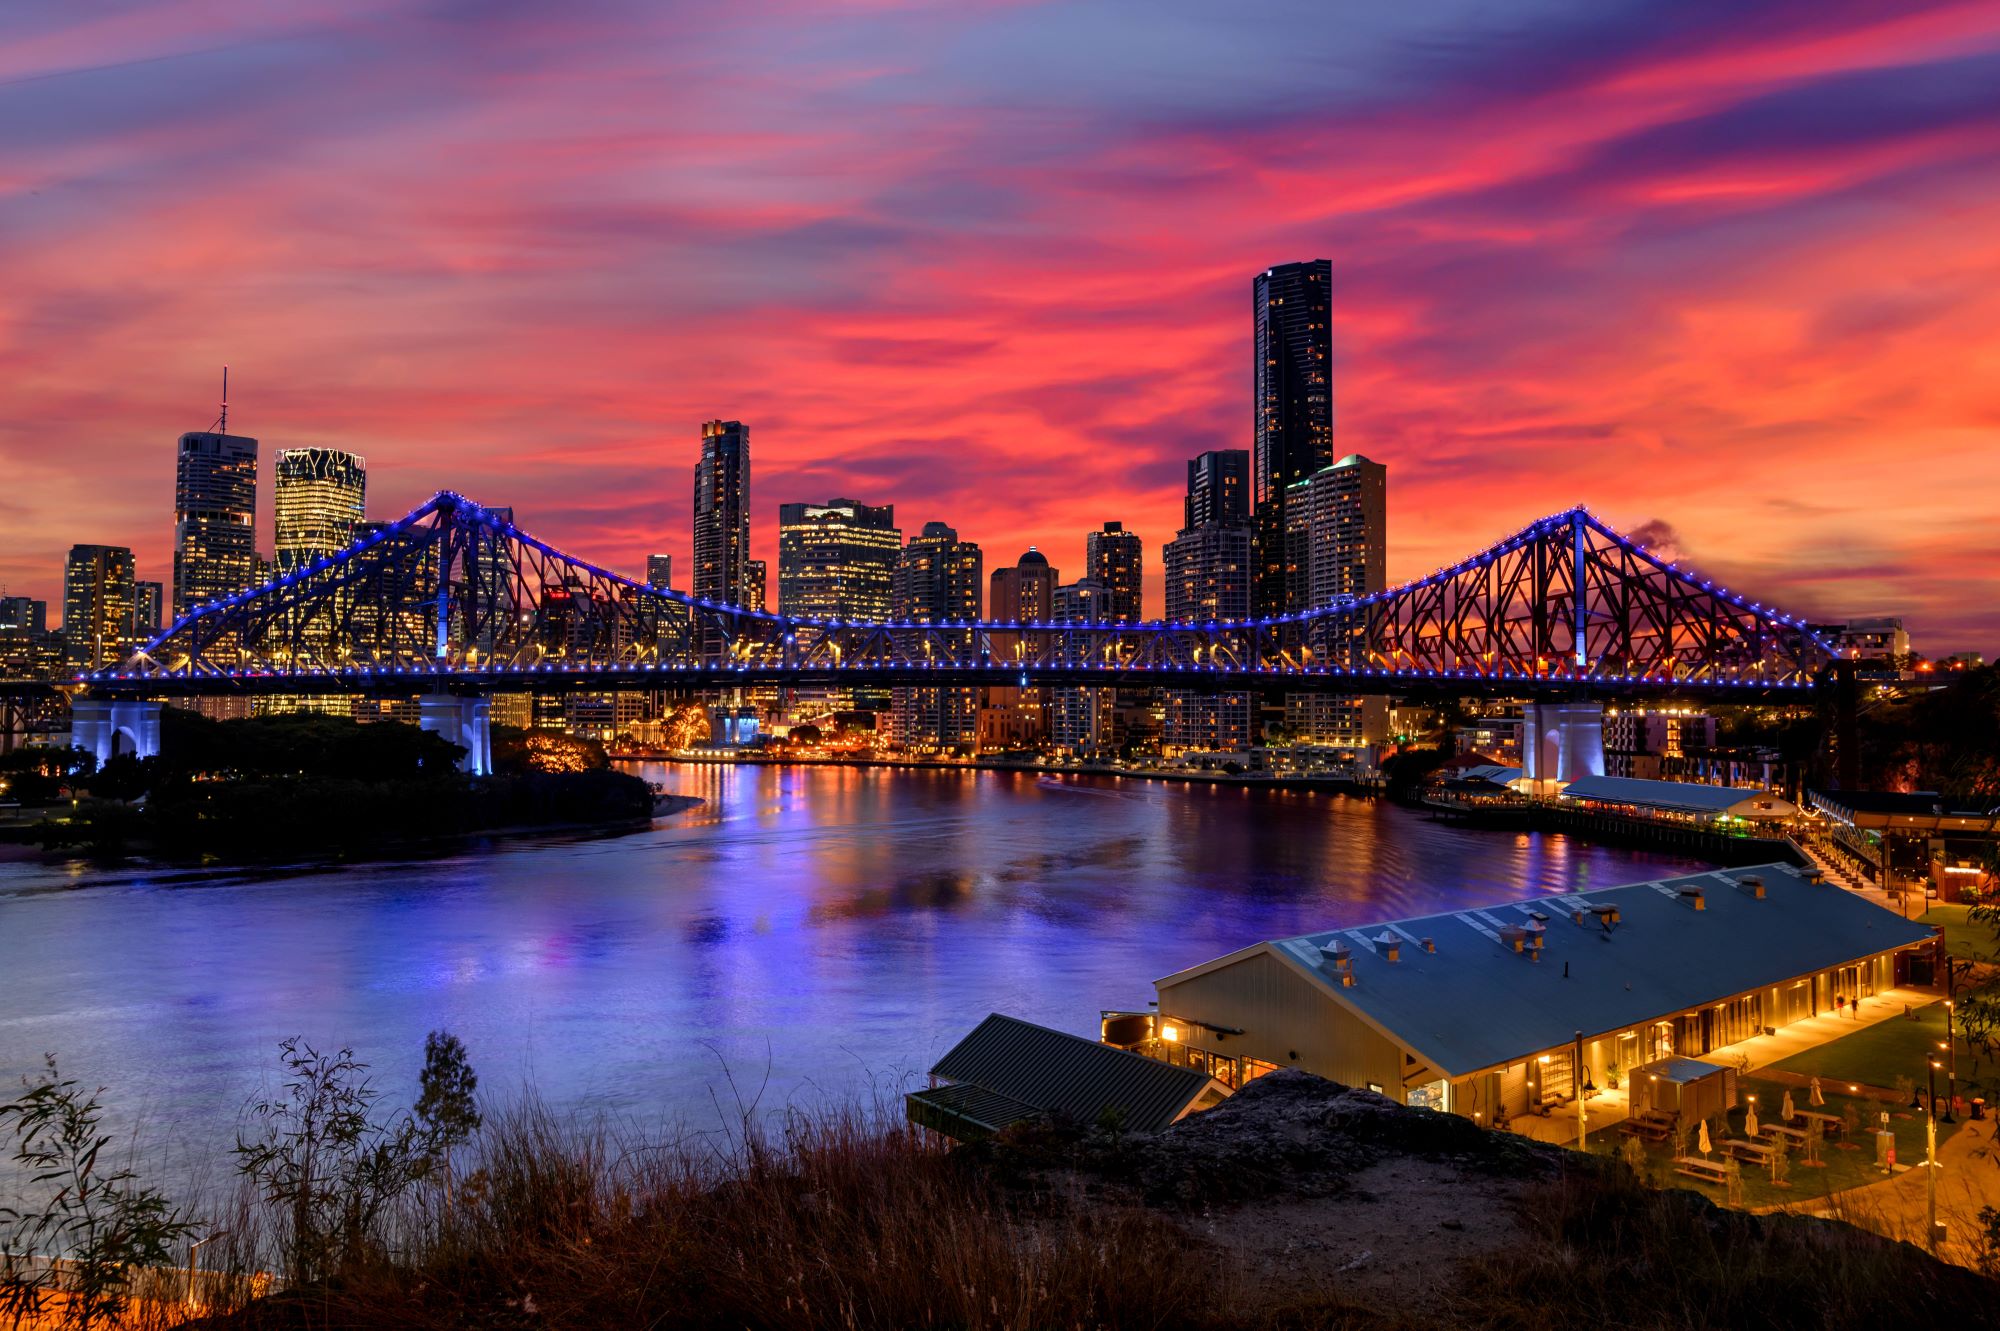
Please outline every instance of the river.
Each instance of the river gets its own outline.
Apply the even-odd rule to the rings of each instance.
[[[1546,892],[1608,885],[1687,867],[1686,859],[1582,844],[1560,836],[1467,831],[1385,802],[1296,792],[1092,777],[821,767],[639,766],[641,775],[706,802],[636,835],[496,841],[444,857],[331,868],[218,872],[0,862],[0,1076],[8,1087],[52,1050],[67,1074],[103,1087],[111,1116],[188,1159],[220,1160],[246,1100],[275,1084],[277,1042],[296,1033],[324,1046],[351,1045],[399,1100],[410,1096],[425,1032],[447,1027],[465,1040],[486,1092],[504,1097],[530,1084],[549,1102],[609,1112],[637,1125],[713,1126],[741,1100],[772,1106],[899,1091],[988,1011],[999,1010],[1092,1036],[1100,1007],[1145,1007],[1152,979],[1262,939]]]

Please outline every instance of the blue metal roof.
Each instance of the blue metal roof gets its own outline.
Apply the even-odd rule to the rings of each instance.
[[[1262,945],[1310,977],[1378,1029],[1453,1077],[1503,1066],[1568,1044],[1579,1030],[1588,1039],[1934,938],[1934,932],[1842,888],[1811,882],[1792,865],[1774,864],[1546,897],[1312,934]],[[1238,953],[1158,981],[1162,987],[1233,962],[1248,953]],[[1337,962],[1322,949],[1344,947],[1355,984],[1343,985]],[[1742,882],[1755,878],[1765,887],[1761,899]],[[1388,960],[1384,935],[1396,941],[1397,960]],[[1522,933],[1522,952],[1513,949],[1514,933]]]
[[[1583,776],[1569,783],[1560,793],[1563,799],[1589,800],[1690,813],[1721,815],[1748,801],[1777,799],[1766,789],[1703,785],[1698,783],[1603,776]]]

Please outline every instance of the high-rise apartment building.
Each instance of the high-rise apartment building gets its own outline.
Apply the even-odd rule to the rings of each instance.
[[[926,624],[978,619],[982,600],[983,558],[981,549],[977,543],[960,540],[955,530],[943,522],[930,522],[902,548],[895,568],[892,616]]]
[[[790,616],[885,621],[891,617],[896,569],[901,551],[901,532],[895,525],[893,505],[872,506],[838,497],[824,504],[794,503],[779,506],[779,614]]]
[[[24,596],[0,596],[0,631],[9,631],[39,634],[47,632],[47,602]]]
[[[955,530],[943,522],[929,522],[900,551],[894,579],[892,618],[919,623],[938,624],[979,619],[983,590],[983,558],[978,544],[960,540]],[[969,687],[931,688],[900,687],[892,691],[890,726],[892,739],[910,749],[930,752],[957,749],[975,743],[977,735],[977,690]]]
[[[1308,605],[1316,609],[1386,590],[1387,468],[1355,453],[1287,487],[1288,564],[1303,571]],[[1297,740],[1352,749],[1386,739],[1388,707],[1383,697],[1318,693],[1293,693],[1286,697],[1286,724]],[[1311,624],[1309,642],[1316,660],[1329,665],[1358,666],[1359,638],[1331,620]]]
[[[1254,482],[1259,551],[1256,609],[1259,614],[1283,613],[1303,606],[1307,596],[1304,574],[1287,560],[1286,513],[1288,487],[1333,463],[1334,416],[1331,383],[1331,261],[1315,260],[1269,268],[1253,279]]]
[[[1058,752],[1081,757],[1105,756],[1115,751],[1116,688],[1062,686],[1049,691],[1048,716],[1050,740]],[[1118,620],[1113,589],[1094,575],[1054,589],[1050,618],[1057,623],[1089,623]]]
[[[1187,492],[1184,501],[1184,530],[1213,523],[1248,526],[1252,520],[1252,482],[1251,453],[1247,450],[1214,450],[1201,454],[1188,462]]]
[[[646,581],[649,586],[660,589],[670,589],[672,585],[672,556],[668,554],[653,554],[648,556],[646,563]]]
[[[1108,521],[1098,530],[1086,535],[1086,580],[1094,580],[1104,588],[1105,596],[1097,611],[1107,620],[1120,623],[1136,623],[1141,620],[1143,600],[1142,543],[1137,534],[1125,530],[1121,522]]]
[[[768,573],[766,560],[750,560],[745,563],[744,585],[741,603],[745,608],[761,612],[768,609]]]
[[[156,581],[137,581],[135,585],[133,627],[133,640],[136,645],[150,641],[160,633],[164,626],[165,600],[163,583]]]
[[[693,571],[691,589],[695,598],[723,604],[747,605],[750,556],[750,447],[748,427],[740,422],[713,420],[703,423],[700,459],[696,465],[693,511]]]
[[[1032,547],[1012,566],[995,569],[989,577],[987,620],[998,623],[1048,622],[1052,617],[1054,595],[1060,576],[1037,549]],[[1047,730],[1041,689],[1007,686],[989,688],[979,714],[979,746],[984,749],[1015,749],[1033,746]],[[1003,663],[1034,644],[1034,634],[1014,631],[993,631],[988,639],[994,661]]]
[[[309,447],[278,451],[275,462],[274,512],[275,518],[274,569],[281,575],[329,557],[351,545],[360,524],[365,520],[366,461],[358,454],[330,448]]]
[[[254,586],[258,558],[255,546],[258,442],[255,438],[207,431],[185,433],[179,437],[176,475],[173,592],[173,613],[176,619],[196,607]]]
[[[135,564],[129,548],[98,545],[75,545],[70,548],[65,567],[63,634],[68,665],[79,670],[95,669],[118,662],[131,647],[134,620]]]
[[[1189,491],[1185,508],[1191,522],[1164,549],[1165,618],[1170,622],[1207,623],[1250,618],[1254,606],[1257,544],[1242,490],[1227,480],[1240,463],[1232,463],[1226,453],[1204,455],[1189,467]],[[1170,758],[1191,751],[1225,751],[1247,747],[1255,735],[1255,699],[1245,690],[1169,690],[1165,692],[1161,739],[1163,753]]]

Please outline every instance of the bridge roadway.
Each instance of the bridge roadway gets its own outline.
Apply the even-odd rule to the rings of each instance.
[[[919,687],[1160,688],[1204,693],[1251,689],[1285,692],[1371,693],[1413,698],[1472,697],[1519,699],[1633,698],[1700,698],[1716,701],[1783,701],[1811,697],[1822,681],[1649,676],[1552,672],[1537,676],[1413,670],[1299,669],[1225,666],[1183,667],[974,664],[923,666],[886,664],[697,666],[636,664],[576,665],[545,663],[531,666],[487,666],[433,670],[406,667],[296,672],[261,670],[198,674],[126,674],[102,671],[81,682],[91,697],[145,699],[178,697],[298,695],[349,693],[385,696],[439,693],[475,696],[517,692],[577,693],[613,690],[678,691],[771,687]],[[46,692],[51,685],[0,683],[0,694],[15,687]]]

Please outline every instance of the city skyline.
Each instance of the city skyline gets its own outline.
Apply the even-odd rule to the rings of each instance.
[[[1397,468],[1398,516],[1389,580],[1421,575],[1480,538],[1576,501],[1815,618],[1903,614],[1925,652],[1995,648],[2000,620],[1982,589],[1995,552],[1979,496],[1994,492],[1991,252],[1999,18],[1960,6],[1912,7],[1894,16],[1751,5],[1658,18],[1556,10],[1500,41],[1439,47],[1449,17],[1427,10],[1287,26],[1304,48],[1272,62],[1255,102],[1197,69],[1250,59],[1246,33],[1169,10],[1147,58],[1103,61],[1103,81],[981,79],[977,58],[1008,64],[1029,18],[990,12],[800,16],[794,43],[763,53],[730,15],[673,22],[590,10],[553,49],[532,17],[489,25],[452,78],[437,80],[428,29],[401,43],[310,9],[185,31],[133,12],[81,33],[57,17],[14,25],[12,95],[36,106],[9,152],[28,188],[1,202],[17,316],[2,336],[19,369],[0,459],[12,474],[0,584],[51,601],[72,543],[130,544],[143,577],[166,577],[164,440],[211,420],[214,371],[237,367],[232,423],[265,448],[366,448],[378,515],[401,514],[438,487],[517,504],[535,531],[637,576],[648,548],[686,551],[688,434],[719,414],[757,427],[759,495],[785,501],[851,492],[951,526],[1003,559],[1038,544],[1058,567],[1082,568],[1084,533],[1117,519],[1159,549],[1174,537],[1187,458],[1248,446],[1243,288],[1262,266],[1331,256],[1336,456],[1359,451]],[[580,87],[621,83],[620,44],[686,49],[686,77],[581,109]],[[771,95],[724,123],[703,112],[704,60]],[[1052,16],[1081,62],[1124,31],[1089,6]],[[332,68],[368,73],[382,94],[365,114],[300,77]],[[546,75],[547,89],[496,116],[496,88],[518,60]],[[751,553],[775,561],[774,504],[758,502]],[[337,220],[311,175],[342,180]],[[58,309],[98,311],[86,339]],[[828,171],[797,184],[807,153]]]

